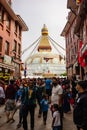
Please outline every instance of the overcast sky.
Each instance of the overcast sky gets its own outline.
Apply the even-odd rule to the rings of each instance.
[[[27,25],[29,29],[29,31],[25,32],[23,32],[22,45],[22,50],[26,48],[36,40],[41,34],[41,30],[43,26],[43,24],[46,24],[47,27],[49,32],[49,36],[51,37],[58,43],[62,46],[65,47],[65,38],[61,37],[60,35],[66,23],[67,19],[66,20],[68,13],[67,4],[67,0],[12,0],[12,8],[14,9],[15,13],[20,15],[23,19]]]

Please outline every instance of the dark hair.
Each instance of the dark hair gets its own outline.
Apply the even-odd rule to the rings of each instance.
[[[52,79],[57,81],[57,79],[58,78],[54,77]]]
[[[87,89],[87,81],[86,80],[84,81],[78,81],[77,84],[81,86],[83,89]]]
[[[49,97],[47,96],[49,95],[45,94],[41,97],[44,98]]]
[[[14,84],[15,80],[13,79],[11,79],[10,82],[12,84]]]
[[[57,110],[59,110],[59,108],[58,104],[53,104],[53,107]]]

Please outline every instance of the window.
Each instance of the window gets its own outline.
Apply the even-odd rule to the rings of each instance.
[[[13,49],[16,53],[17,49],[17,42],[18,41],[14,40],[14,47]]]
[[[0,37],[0,52],[2,52],[2,37]]]
[[[0,22],[3,22],[4,16],[4,12],[1,5],[0,6]]]
[[[22,29],[19,25],[19,36],[21,36]]]
[[[7,16],[6,25],[7,28],[10,29],[11,20],[9,16]]]
[[[77,46],[75,46],[75,55],[77,51]]]
[[[17,22],[15,22],[15,27],[14,28],[16,33],[17,31]]]
[[[9,43],[10,42],[6,41],[5,46],[5,54],[8,55],[9,55]]]
[[[69,45],[71,42],[71,32],[69,32],[69,38],[68,36],[69,40]]]
[[[18,52],[19,56],[21,52],[21,47],[19,43],[18,45]]]

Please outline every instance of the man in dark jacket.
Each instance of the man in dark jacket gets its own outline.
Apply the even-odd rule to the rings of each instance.
[[[25,100],[23,102],[23,108],[22,106],[23,110],[22,108],[23,113],[22,111],[23,117],[23,126],[24,130],[28,130],[28,126],[27,121],[28,112],[30,112],[30,127],[31,129],[29,130],[34,130],[34,118],[35,114],[36,100],[36,86],[35,88],[33,80],[30,80],[27,87],[25,89]]]
[[[77,130],[87,130],[87,90],[86,92],[87,88],[87,81],[79,81],[76,86],[76,88],[78,92],[78,97],[76,101],[73,113],[74,124],[75,123],[77,127]]]

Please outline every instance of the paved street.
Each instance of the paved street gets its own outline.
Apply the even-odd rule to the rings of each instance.
[[[1,115],[0,122],[0,130],[16,130],[16,126],[18,122],[18,110],[16,113],[14,117],[15,121],[14,123],[8,122],[10,123],[6,123],[6,119],[4,109],[4,107],[0,107],[0,117]],[[35,130],[51,130],[51,121],[52,117],[51,119],[51,114],[50,109],[48,114],[47,125],[45,126],[43,125],[43,121],[42,118],[38,118],[38,106],[36,109],[35,124]],[[63,125],[63,130],[76,130],[76,128],[73,123],[72,120],[72,113],[70,114],[64,114]],[[22,126],[20,129],[17,130],[23,130]],[[28,128],[31,128],[29,126],[29,122],[28,124]],[[28,123],[29,121],[29,115],[28,117]]]

